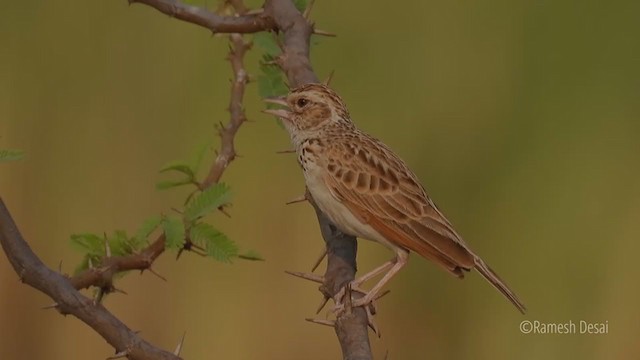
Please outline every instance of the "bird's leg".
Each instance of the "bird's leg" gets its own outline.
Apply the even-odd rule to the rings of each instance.
[[[379,294],[384,286],[408,263],[408,251],[398,248],[396,251],[396,257],[352,282],[351,285],[357,288],[364,282],[388,270],[382,278],[371,290],[365,293],[365,296],[354,300],[352,304],[353,307],[363,306],[367,306],[373,303],[373,301],[380,297]],[[335,296],[338,300],[334,310],[339,313],[344,310],[344,299],[340,298],[344,296],[343,290],[338,294],[342,296]]]
[[[397,262],[395,258],[388,261],[383,264],[360,277],[350,282],[348,285],[351,289],[364,295],[365,295],[369,292],[362,289],[361,286],[363,283],[373,278],[386,271],[390,268]],[[334,297],[336,303],[334,308],[334,312],[339,312],[343,310],[344,306],[344,298],[346,294],[346,287],[342,287],[338,293]]]
[[[351,282],[352,286],[354,285],[358,286],[371,279],[386,271],[390,268],[397,262],[395,258],[388,261],[376,268],[356,279]]]

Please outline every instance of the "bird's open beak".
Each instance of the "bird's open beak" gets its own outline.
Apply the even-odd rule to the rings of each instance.
[[[261,112],[274,115],[282,119],[289,120],[291,112],[287,109],[266,109]],[[289,107],[286,101],[283,97],[274,97],[270,98],[266,98],[262,100],[267,103],[285,106],[285,107]]]

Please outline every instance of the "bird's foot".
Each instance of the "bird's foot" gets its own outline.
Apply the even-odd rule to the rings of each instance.
[[[335,296],[336,305],[334,307],[333,312],[337,315],[339,315],[346,310],[351,308],[362,307],[370,308],[372,315],[376,315],[377,309],[375,303],[377,300],[388,294],[391,290],[386,290],[382,292],[378,293],[367,291],[359,287],[358,281],[357,280],[342,288]],[[354,291],[361,296],[347,296],[347,293],[353,293]]]
[[[331,312],[338,318],[346,312],[351,312],[353,308],[362,307],[366,313],[368,325],[379,338],[381,335],[379,328],[374,320],[374,316],[377,311],[375,301],[388,293],[388,290],[379,294],[374,294],[365,290],[360,287],[361,281],[355,280],[343,287],[334,297],[335,305]],[[321,284],[324,284],[324,277],[320,275],[309,273],[286,271],[288,274]],[[335,320],[325,319],[318,319],[308,318],[307,321],[322,325],[335,326]],[[326,305],[330,298],[325,296],[322,300],[317,309],[315,314],[319,314]],[[355,292],[357,296],[351,296]]]
[[[355,308],[361,307],[366,313],[368,326],[372,329],[377,336],[380,337],[381,333],[374,319],[374,316],[377,312],[376,301],[390,292],[389,290],[376,294],[372,292],[368,292],[360,288],[357,279],[355,281],[344,287],[338,292],[334,298],[336,303],[333,309],[333,312],[338,318],[346,313],[350,313]],[[354,291],[356,295],[352,296]]]

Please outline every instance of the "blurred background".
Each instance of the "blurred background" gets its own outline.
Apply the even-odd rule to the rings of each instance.
[[[640,289],[637,279],[640,227],[640,2],[634,1],[437,1],[318,1],[312,14],[319,28],[339,34],[336,39],[320,38],[311,57],[321,79],[336,71],[331,85],[343,96],[357,125],[386,142],[412,166],[434,199],[471,246],[506,280],[530,309],[524,317],[474,272],[461,282],[416,255],[389,287],[393,292],[379,302],[377,320],[384,337],[372,340],[376,358],[403,359],[636,359],[640,357]],[[189,158],[207,140],[217,147],[213,124],[227,120],[230,70],[225,58],[228,45],[225,37],[213,37],[204,29],[169,18],[148,7],[115,0],[98,2],[62,1],[5,1],[0,32],[0,147],[25,149],[26,159],[0,166],[0,191],[30,245],[47,265],[72,273],[81,256],[68,245],[70,233],[126,230],[132,233],[145,218],[181,204],[187,190],[160,192],[154,188],[160,166],[172,160]],[[284,274],[284,270],[308,271],[324,245],[311,207],[305,204],[285,206],[285,202],[303,193],[303,180],[294,156],[275,154],[289,147],[288,137],[262,109],[255,84],[247,89],[247,122],[236,139],[241,157],[230,166],[223,178],[235,192],[230,218],[216,214],[211,221],[245,249],[256,249],[267,261],[223,264],[188,253],[176,262],[174,254],[164,254],[154,268],[169,279],[166,283],[151,275],[130,274],[117,284],[130,294],[108,296],[104,305],[145,338],[164,349],[173,349],[185,331],[185,359],[339,359],[339,347],[332,329],[307,323],[321,298],[316,285]],[[20,282],[3,255],[0,259],[0,359],[103,359],[114,349],[79,320],[39,309],[52,301]],[[524,335],[518,328],[522,320],[549,322],[609,322],[608,335]],[[380,245],[362,241],[358,257],[360,270],[370,269],[393,256]],[[257,53],[248,56],[248,72],[257,74]]]

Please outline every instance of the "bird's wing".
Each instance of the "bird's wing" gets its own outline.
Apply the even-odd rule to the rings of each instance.
[[[462,270],[468,270],[474,267],[475,256],[452,227],[450,223],[438,209],[428,196],[416,177],[394,153],[378,140],[364,136],[356,141],[336,141],[329,145],[326,164],[325,182],[333,195],[340,201],[358,218],[371,226],[391,243],[412,251],[437,263],[459,277],[463,276]]]

